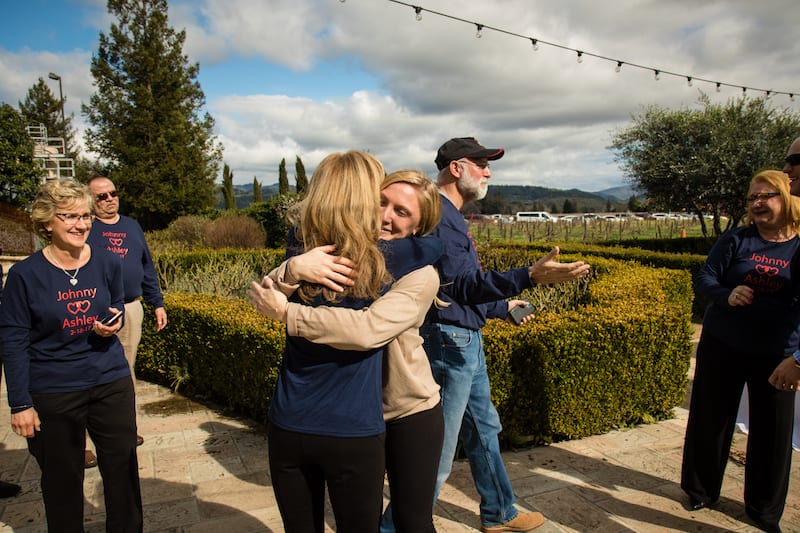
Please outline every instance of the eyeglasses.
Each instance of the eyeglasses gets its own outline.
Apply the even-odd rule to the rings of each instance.
[[[788,165],[792,166],[796,166],[800,165],[800,153],[795,153],[797,154],[792,154],[786,157],[785,161]]]
[[[94,215],[88,214],[80,215],[72,213],[55,213],[56,218],[57,217],[68,226],[73,226],[77,224],[78,220],[80,220],[86,224],[91,224],[95,218]]]
[[[479,169],[483,170],[486,169],[490,168],[490,163],[487,161],[482,163],[478,163],[469,159],[460,159],[459,162],[463,162],[470,163]]]
[[[118,195],[118,191],[114,190],[109,192],[97,194],[96,197],[97,201],[104,201],[109,198],[116,198]]]
[[[768,200],[773,197],[780,196],[781,193],[777,192],[771,192],[769,193],[765,193],[753,194],[746,197],[747,203],[754,203],[757,201],[764,202]]]

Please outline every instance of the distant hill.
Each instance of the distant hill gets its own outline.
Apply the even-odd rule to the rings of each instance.
[[[555,213],[562,213],[566,203],[572,207],[572,212],[592,212],[623,211],[627,210],[627,203],[634,190],[629,186],[621,186],[594,192],[588,192],[573,188],[565,190],[534,186],[500,185],[491,185],[487,197],[483,200],[465,207],[465,212],[498,213],[514,213],[518,211],[539,210]],[[253,202],[252,185],[234,185],[237,208],[245,208]],[[266,201],[278,195],[278,183],[262,187],[262,197]],[[224,208],[223,195],[220,191],[216,208]],[[295,187],[289,186],[292,191]]]
[[[236,206],[239,210],[248,207],[253,201],[253,187],[251,183],[247,185],[234,185],[234,194],[236,201]],[[278,196],[279,185],[276,183],[274,184],[261,187],[263,200],[268,201],[272,198]],[[220,188],[217,197],[216,209],[225,209],[224,198]],[[294,187],[290,185],[290,190],[294,192]]]
[[[643,199],[644,195],[637,191],[632,187],[628,185],[624,185],[595,192],[594,194],[606,198],[610,198],[627,202],[631,196],[636,195],[639,200]]]

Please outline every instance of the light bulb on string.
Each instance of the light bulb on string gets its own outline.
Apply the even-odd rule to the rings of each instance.
[[[742,87],[742,91],[743,95],[746,95],[747,88],[746,87]]]
[[[693,77],[689,76],[685,79],[687,79],[687,85],[688,87],[692,87],[693,85],[692,78]]]
[[[789,96],[790,101],[793,102],[794,102],[794,94],[792,93],[790,93]]]
[[[534,38],[532,38],[530,39],[533,51],[538,51],[539,47],[538,42],[538,40]]]
[[[718,94],[721,90],[721,84],[720,82],[716,82],[716,91]]]
[[[577,63],[582,63],[583,61],[583,52],[579,50],[577,52]]]
[[[615,72],[618,73],[620,72],[623,64],[623,62],[618,60],[615,68]]]
[[[417,21],[421,21],[422,19],[422,8],[418,6],[414,6],[414,10],[416,15],[416,19]]]
[[[767,90],[765,93],[765,96],[768,100],[771,96],[771,90]]]
[[[477,28],[476,34],[476,38],[480,39],[481,37],[482,39],[482,33],[483,25],[481,24],[476,24],[476,30]]]
[[[655,81],[659,81],[660,79],[660,71],[656,69],[655,71],[654,69],[654,77]]]

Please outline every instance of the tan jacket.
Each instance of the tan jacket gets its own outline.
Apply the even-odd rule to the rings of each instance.
[[[422,345],[419,329],[439,288],[439,277],[433,266],[427,266],[410,273],[394,282],[390,290],[366,308],[359,310],[324,306],[314,307],[293,303],[287,307],[287,333],[292,336],[299,336],[313,342],[347,350],[365,350],[386,346],[383,364],[383,400],[384,418],[388,421],[431,409],[439,402],[439,387],[433,378],[428,359]],[[285,267],[285,262],[269,274],[283,292],[289,294],[299,286],[284,283]]]

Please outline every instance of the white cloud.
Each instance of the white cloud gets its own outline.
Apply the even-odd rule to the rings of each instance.
[[[225,65],[245,60],[248,71],[224,69],[226,79],[205,79],[212,69],[201,69],[201,77],[227,163],[233,168],[237,183],[250,183],[254,173],[263,184],[276,182],[278,163],[285,157],[292,174],[295,155],[300,155],[309,171],[329,152],[354,148],[371,150],[390,169],[412,167],[434,173],[433,159],[439,144],[453,136],[474,135],[487,145],[507,148],[506,156],[495,164],[493,182],[597,190],[622,183],[622,176],[607,148],[613,130],[623,127],[648,104],[671,108],[695,105],[701,90],[719,104],[742,95],[741,89],[724,87],[720,93],[699,78],[765,89],[800,92],[800,41],[790,38],[796,33],[795,0],[721,0],[695,1],[621,0],[613,4],[584,0],[557,3],[540,0],[424,0],[423,7],[487,26],[477,40],[475,26],[425,12],[418,23],[411,8],[384,0],[293,0],[174,0],[170,2],[170,23],[187,31],[185,54],[202,66]],[[0,51],[0,98],[15,104],[38,77],[54,69],[62,75],[70,113],[93,92],[88,69],[91,51],[11,52]],[[575,52],[543,44],[535,52],[527,39],[492,31],[490,27],[586,51],[583,63],[577,64]],[[593,53],[665,71],[656,83],[652,71],[625,65],[615,74],[615,62],[589,57]],[[351,69],[334,76],[317,72],[320,63],[339,60]],[[774,97],[774,105],[800,111],[800,98]],[[353,67],[376,79],[378,88],[359,85]],[[272,84],[247,82],[258,76],[281,76]],[[292,93],[293,71],[306,89]],[[667,71],[696,78],[691,89],[684,78],[669,76]],[[280,94],[259,88],[280,85]]]

